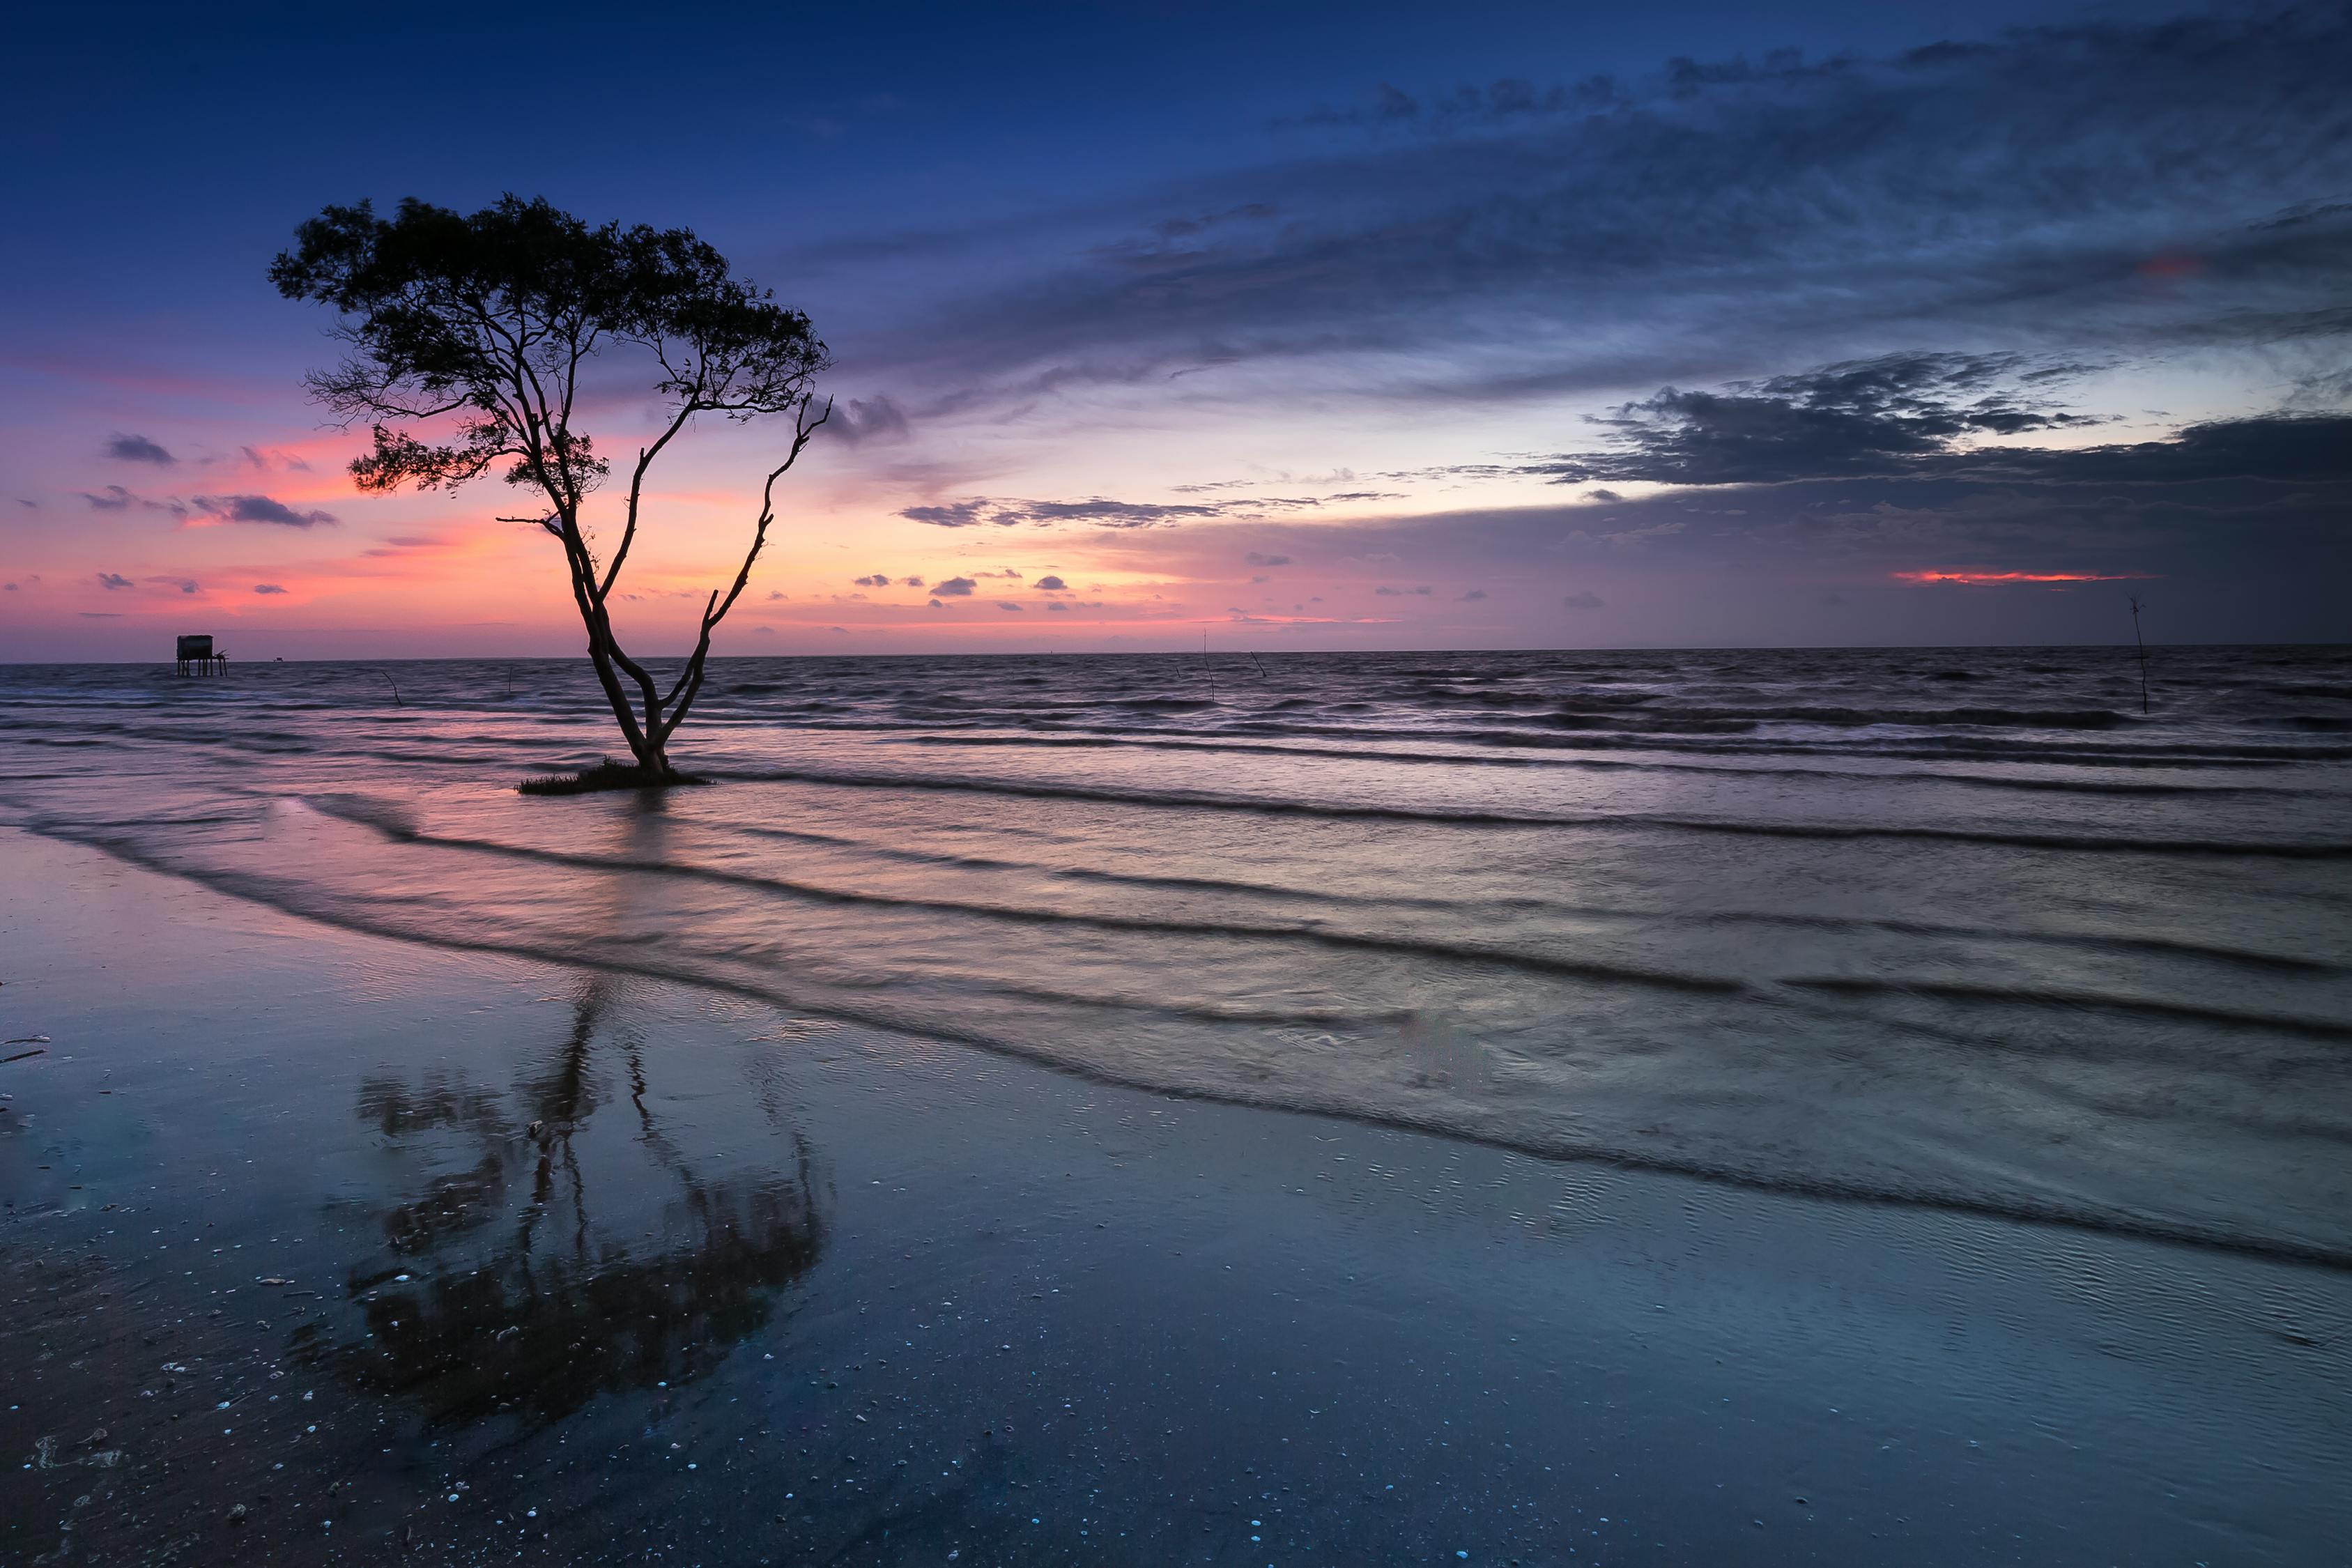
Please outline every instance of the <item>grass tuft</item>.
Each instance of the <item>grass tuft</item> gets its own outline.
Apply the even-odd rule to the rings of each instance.
[[[575,773],[549,774],[524,779],[516,786],[518,793],[530,795],[567,795],[614,790],[632,790],[707,784],[712,781],[674,771],[663,774],[630,763],[619,763],[606,757],[593,766]]]

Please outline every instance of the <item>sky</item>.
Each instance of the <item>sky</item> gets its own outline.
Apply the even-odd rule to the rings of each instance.
[[[265,274],[298,224],[330,203],[414,197],[469,212],[513,191],[593,219],[689,226],[816,324],[836,414],[785,482],[778,529],[715,647],[723,654],[1304,649],[2031,644],[2128,641],[2133,595],[2155,641],[2352,640],[2352,7],[1979,2],[1431,5],[1416,3],[419,8],[51,7],[20,21],[0,72],[10,201],[0,251],[0,661],[165,658],[173,633],[208,632],[236,658],[567,654],[583,647],[557,549],[494,478],[450,493],[360,494],[344,468],[366,438],[331,427],[301,381],[339,356],[324,308],[279,299]],[[703,598],[740,560],[778,430],[719,422],[689,431],[656,468],[618,620],[633,652],[684,652]],[[598,360],[585,426],[612,452],[659,428],[649,368],[619,352]]]

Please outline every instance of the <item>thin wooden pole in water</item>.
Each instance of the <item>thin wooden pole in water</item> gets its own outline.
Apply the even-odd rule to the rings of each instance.
[[[1208,643],[1208,632],[1204,626],[1202,635],[1203,664],[1211,700],[1215,700],[1215,690],[1213,669],[1209,660]]]
[[[2149,712],[2149,702],[2147,672],[2147,657],[2140,627],[2140,615],[2142,603],[2137,595],[2131,595],[2128,601],[2133,617],[2142,689],[2144,716]]]

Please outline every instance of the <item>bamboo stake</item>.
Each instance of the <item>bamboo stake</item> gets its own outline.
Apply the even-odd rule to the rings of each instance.
[[[2133,618],[2143,698],[2143,714],[2149,712],[2149,702],[2147,670],[2147,655],[2140,627],[2140,614],[2143,607],[2141,600],[2134,595],[2128,600]]]

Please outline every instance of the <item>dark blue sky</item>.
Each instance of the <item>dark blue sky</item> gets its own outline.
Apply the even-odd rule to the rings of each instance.
[[[57,9],[22,24],[4,68],[13,219],[0,233],[0,384],[13,510],[0,533],[0,658],[109,654],[203,605],[287,652],[325,650],[425,624],[430,648],[568,647],[555,574],[546,606],[487,606],[468,584],[530,556],[488,521],[502,497],[357,499],[298,385],[328,323],[275,298],[261,273],[295,223],[329,202],[414,195],[467,209],[514,189],[599,217],[691,226],[812,315],[836,352],[844,416],[798,492],[803,512],[738,647],[1176,645],[1208,621],[1258,626],[1303,646],[2073,639],[2085,595],[2144,591],[2179,637],[2341,637],[2345,621],[2317,584],[2345,565],[2347,344],[2352,334],[2352,26],[2343,6],[1665,5],[1066,5],[906,9],[506,7],[490,14]],[[648,616],[721,555],[751,447],[722,431],[684,458],[672,554],[649,561]],[[1046,599],[904,592],[903,577],[979,582],[1067,578],[1053,617]],[[625,433],[638,411],[616,379],[611,417]]]

